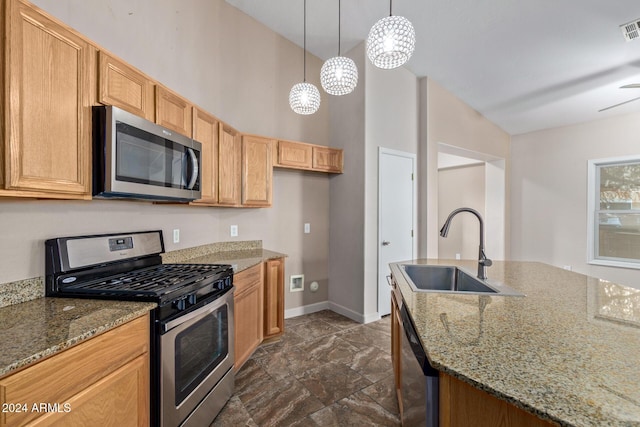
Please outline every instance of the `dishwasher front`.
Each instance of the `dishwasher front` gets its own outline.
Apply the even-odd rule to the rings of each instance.
[[[416,332],[415,328],[404,303],[400,309],[404,331],[402,335],[401,358],[401,377],[402,415],[402,427],[422,426],[435,427],[439,426],[439,372],[430,365]]]

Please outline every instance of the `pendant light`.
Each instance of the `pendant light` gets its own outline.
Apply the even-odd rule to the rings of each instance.
[[[340,55],[340,35],[341,24],[340,20],[341,0],[338,0],[338,56],[328,59],[323,65],[321,69],[321,85],[326,92],[332,95],[343,95],[351,93],[356,88],[358,77],[358,72],[355,62],[351,59]]]
[[[320,93],[316,86],[310,83],[306,82],[306,0],[304,0],[304,22],[303,73],[303,82],[295,84],[292,88],[289,95],[289,102],[292,109],[295,113],[305,115],[314,114],[318,109],[320,105]]]
[[[390,12],[389,16],[381,19],[372,27],[369,33],[366,44],[367,56],[374,65],[380,68],[387,69],[391,69],[399,67],[409,60],[415,48],[415,31],[410,21],[402,16],[392,16],[392,0],[390,0]]]

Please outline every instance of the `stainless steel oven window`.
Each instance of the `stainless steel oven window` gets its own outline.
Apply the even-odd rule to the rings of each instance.
[[[175,405],[178,406],[228,354],[229,348],[228,325],[228,314],[227,305],[223,307],[179,333],[175,340]]]

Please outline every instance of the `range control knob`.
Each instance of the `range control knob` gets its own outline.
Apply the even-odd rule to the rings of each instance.
[[[182,311],[186,309],[186,301],[185,297],[180,299],[173,302],[174,307],[180,311]]]
[[[197,298],[196,299],[196,294],[190,294],[187,296],[187,300],[190,306],[196,304]]]

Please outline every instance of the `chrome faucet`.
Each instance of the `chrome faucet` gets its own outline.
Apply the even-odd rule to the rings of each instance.
[[[464,207],[456,209],[450,213],[440,231],[440,235],[446,238],[450,227],[451,222],[454,216],[461,212],[468,212],[473,214],[479,219],[480,237],[478,260],[478,270],[477,277],[482,280],[487,279],[486,272],[486,267],[490,267],[492,265],[492,261],[486,257],[484,249],[484,222],[479,212],[471,208]]]

